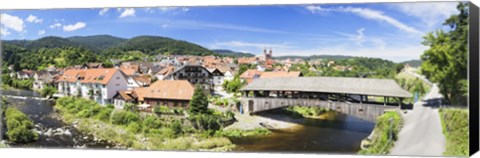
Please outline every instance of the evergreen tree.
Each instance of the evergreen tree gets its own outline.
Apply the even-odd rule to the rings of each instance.
[[[196,85],[195,88],[195,90],[191,100],[189,104],[189,112],[192,114],[203,114],[208,112],[208,99],[206,95],[204,94],[202,86],[198,85]]]

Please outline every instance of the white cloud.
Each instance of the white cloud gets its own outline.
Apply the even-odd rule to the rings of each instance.
[[[51,29],[58,28],[59,28],[63,25],[60,23],[56,23],[49,26]]]
[[[145,8],[144,11],[148,13],[154,13],[154,10],[150,8]]]
[[[309,5],[311,6],[307,6],[306,9],[310,11],[311,13],[315,13],[323,11],[325,11],[322,7],[318,6]]]
[[[308,6],[305,8],[313,13],[324,12],[329,12],[333,11],[338,12],[344,12],[353,13],[357,15],[366,19],[373,20],[381,22],[385,22],[405,32],[412,33],[420,35],[421,35],[425,34],[412,27],[405,24],[394,18],[384,14],[383,12],[376,10],[365,8],[345,7],[327,8],[323,8],[319,6]]]
[[[386,47],[386,43],[383,38],[385,37],[375,37],[365,36],[364,32],[365,32],[366,29],[365,28],[361,28],[356,31],[358,33],[354,34],[350,34],[346,33],[338,32],[338,34],[342,35],[348,38],[348,40],[354,42],[357,46],[361,47],[380,48],[384,48]]]
[[[11,15],[4,13],[2,14],[1,15],[1,25],[3,29],[3,33],[7,33],[9,29],[15,30],[15,31],[19,32],[23,32],[25,28],[24,21],[20,18],[16,16]]]
[[[172,12],[174,15],[180,13],[184,13],[189,11],[189,8],[185,7],[161,7],[157,8],[163,13],[170,12]]]
[[[369,9],[363,8],[358,8],[348,7],[343,11],[351,12],[356,14],[364,18],[378,21],[382,22],[386,22],[406,32],[418,34],[424,34],[414,28],[407,25],[389,16],[385,15],[384,14],[383,12]]]
[[[1,36],[6,36],[11,34],[11,32],[10,32],[6,29],[2,27],[1,26],[0,31]]]
[[[43,21],[43,19],[39,19],[39,18],[35,16],[30,14],[25,20],[31,23],[42,23]]]
[[[74,31],[85,27],[86,25],[86,23],[82,22],[77,22],[77,23],[69,25],[65,25],[63,26],[63,30],[66,32]]]
[[[177,9],[177,7],[159,7],[158,9],[163,12],[166,12]]]
[[[105,15],[109,9],[110,8],[105,8],[101,10],[100,10],[98,14],[101,16]]]
[[[165,28],[169,27],[168,26],[168,24],[164,24],[160,27]]]
[[[357,43],[359,45],[361,45],[364,41],[364,36],[363,32],[366,30],[363,28],[359,28],[361,29],[357,30],[357,35],[351,38],[351,39]]]
[[[450,15],[459,13],[455,6],[459,3],[457,2],[419,2],[415,3],[395,3],[391,4],[392,7],[397,9],[402,12],[410,16],[416,17],[422,20],[423,23],[430,27],[432,27],[435,25],[442,23],[446,18],[450,17]]]
[[[39,30],[38,33],[38,35],[42,35],[45,34],[45,30]]]
[[[135,9],[131,8],[127,8],[129,9],[125,9],[121,14],[119,17],[120,18],[122,18],[130,16],[135,16]]]

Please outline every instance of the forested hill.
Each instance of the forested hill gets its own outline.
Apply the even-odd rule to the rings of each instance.
[[[252,57],[256,55],[250,53],[238,52],[230,50],[222,49],[213,49],[215,50],[211,50],[214,52],[221,55],[236,57]]]
[[[104,52],[109,54],[113,53],[133,51],[139,51],[143,53],[148,55],[165,54],[171,54],[194,55],[207,55],[214,54],[212,51],[196,44],[191,43],[186,41],[171,39],[171,38],[156,36],[138,36],[120,43],[117,45],[104,51]]]
[[[97,35],[93,36],[77,36],[65,38],[52,36],[45,37],[34,40],[2,40],[2,51],[3,65],[15,65],[15,70],[26,69],[31,69],[36,70],[43,69],[51,65],[59,67],[63,67],[81,64],[88,62],[107,62],[111,59],[119,59],[124,61],[133,60],[138,60],[153,59],[154,56],[161,54],[203,55],[211,55],[216,53],[212,51],[196,44],[184,41],[158,36],[140,36],[129,39],[120,38],[108,35]]]
[[[115,46],[122,42],[126,41],[127,39],[116,37],[108,35],[95,35],[91,36],[75,36],[67,38],[68,40],[81,44],[81,45],[96,49],[97,50],[102,50],[110,48]]]
[[[107,35],[96,35],[92,36],[75,36],[66,38],[51,36],[46,37],[35,40],[11,40],[1,41],[5,44],[11,44],[28,49],[35,50],[43,48],[54,48],[77,47],[82,47],[96,53],[110,53],[114,51],[117,54],[122,54],[122,52],[133,51],[138,51],[150,55],[154,55],[167,53],[172,54],[199,55],[204,55],[213,54],[212,51],[196,44],[188,42],[165,37],[155,36],[138,36],[130,39],[126,39]]]
[[[407,61],[401,62],[401,64],[407,64],[412,67],[420,67],[422,63],[422,61],[420,60],[409,60]]]
[[[47,36],[49,37],[45,37],[35,40],[13,40],[7,41],[9,40],[3,41],[2,39],[2,45],[5,44],[11,44],[28,49],[35,50],[42,48],[55,48],[74,47],[79,47],[83,46],[79,43],[74,42],[68,39],[59,37],[51,36]]]

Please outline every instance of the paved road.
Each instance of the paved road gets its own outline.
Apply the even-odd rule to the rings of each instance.
[[[416,102],[413,110],[404,115],[404,125],[399,134],[399,137],[393,148],[391,150],[390,155],[403,155],[426,156],[442,156],[445,149],[446,140],[443,134],[438,109],[430,107],[432,103],[428,106],[425,106],[427,102]],[[424,99],[425,100],[433,99],[442,97],[436,85],[432,85],[431,89]],[[438,102],[433,102],[433,105],[438,105]]]

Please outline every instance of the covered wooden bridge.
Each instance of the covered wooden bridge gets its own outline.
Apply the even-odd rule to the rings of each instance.
[[[399,108],[403,106],[403,99],[412,97],[412,94],[402,88],[392,79],[344,78],[344,77],[300,77],[296,78],[275,78],[257,79],[245,87],[241,89],[243,95],[241,102],[245,113],[253,113],[278,108],[295,105],[306,106],[315,106],[335,110],[347,114],[355,116],[362,119],[374,122],[379,115],[383,114],[385,110]]]

